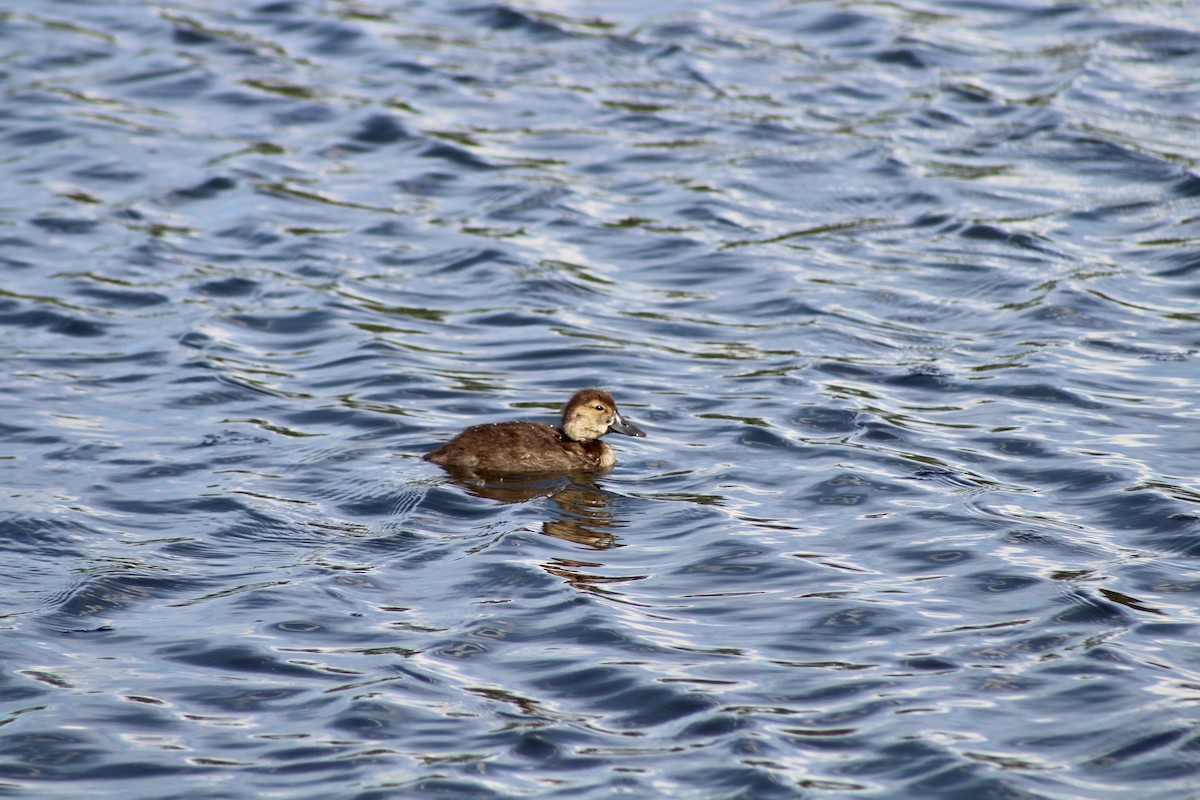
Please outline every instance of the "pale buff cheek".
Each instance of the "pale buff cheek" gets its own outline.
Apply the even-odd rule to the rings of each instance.
[[[607,431],[609,425],[605,421],[586,411],[582,410],[571,415],[567,426],[574,432],[588,438],[597,438]]]

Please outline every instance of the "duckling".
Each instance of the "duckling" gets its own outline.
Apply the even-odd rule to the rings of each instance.
[[[564,408],[560,428],[537,422],[512,421],[479,425],[467,428],[447,443],[424,456],[425,460],[445,466],[473,471],[497,473],[548,473],[610,470],[616,462],[615,452],[599,438],[610,431],[636,437],[645,437],[644,431],[622,418],[611,395],[598,387],[577,391]]]

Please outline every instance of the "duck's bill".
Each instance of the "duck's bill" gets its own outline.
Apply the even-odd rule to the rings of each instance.
[[[646,437],[645,432],[623,419],[618,412],[614,416],[609,429],[613,432],[636,437]]]

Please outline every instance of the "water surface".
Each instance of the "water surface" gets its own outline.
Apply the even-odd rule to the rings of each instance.
[[[612,798],[1186,798],[1200,782],[1200,570],[1197,363],[1200,341],[1199,27],[1193,4],[706,2],[94,2],[41,1],[4,14],[0,52],[0,357],[3,361],[0,546],[9,565],[0,607],[0,795],[57,798]],[[513,418],[552,420],[575,388],[604,385],[649,438],[617,438],[618,468],[602,477],[494,487],[459,484],[419,457],[465,424]]]

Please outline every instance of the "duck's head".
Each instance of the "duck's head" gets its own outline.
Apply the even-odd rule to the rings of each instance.
[[[612,397],[608,392],[597,388],[589,388],[578,391],[567,404],[564,410],[561,429],[568,439],[583,442],[597,439],[610,431],[637,437],[644,437],[646,433],[622,418]]]

